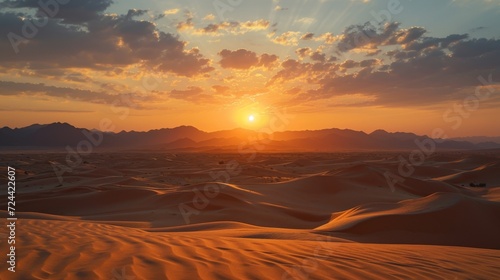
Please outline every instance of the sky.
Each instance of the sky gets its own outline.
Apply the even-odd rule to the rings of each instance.
[[[94,0],[0,1],[0,126],[21,127],[37,123],[67,122],[78,127],[104,129],[101,123],[113,123],[104,130],[146,131],[152,129],[191,125],[208,132],[239,127],[258,130],[273,128],[272,119],[286,114],[289,120],[280,130],[308,130],[330,128],[346,128],[368,132],[381,129],[430,135],[435,129],[442,129],[450,136],[500,136],[498,121],[500,113],[500,0],[198,0],[170,1]]]

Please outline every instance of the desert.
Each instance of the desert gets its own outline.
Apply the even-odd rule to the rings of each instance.
[[[391,188],[388,184],[384,172],[397,172],[398,156],[404,152],[314,153],[260,153],[252,161],[240,154],[161,153],[163,152],[109,152],[90,154],[80,167],[66,174],[61,185],[48,161],[64,160],[65,153],[44,153],[2,154],[2,165],[6,163],[17,168],[16,202],[17,226],[17,271],[14,277],[6,270],[0,272],[2,279],[495,279],[499,272],[500,196],[499,180],[500,162],[498,152],[438,152],[417,168],[413,175]],[[471,181],[484,181],[488,187],[469,187]],[[228,177],[212,178],[226,171]],[[2,210],[7,206],[2,198]]]

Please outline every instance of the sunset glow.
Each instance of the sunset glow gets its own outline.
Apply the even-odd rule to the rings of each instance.
[[[219,7],[211,1],[100,1],[85,0],[68,6],[61,5],[60,12],[52,18],[30,38],[21,41],[23,26],[33,19],[37,6],[28,1],[17,4],[5,4],[0,15],[4,22],[0,44],[0,104],[2,126],[19,127],[36,123],[67,122],[79,127],[98,128],[102,118],[112,119],[116,131],[127,130],[143,131],[189,124],[207,131],[230,129],[252,124],[266,126],[270,111],[283,109],[297,117],[285,127],[290,130],[319,129],[334,127],[361,130],[368,132],[381,128],[390,131],[409,131],[427,135],[436,127],[447,128],[448,136],[487,135],[500,135],[493,115],[500,115],[498,91],[498,63],[500,41],[497,28],[500,5],[498,1],[430,1],[397,1],[397,5],[389,7],[386,1],[264,1],[231,1]],[[476,89],[482,87],[485,98],[475,96]],[[250,110],[258,106],[259,117]]]

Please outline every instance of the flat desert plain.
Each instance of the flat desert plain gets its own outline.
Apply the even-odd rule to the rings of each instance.
[[[66,153],[21,153],[0,155],[3,192],[0,197],[3,217],[7,217],[7,166],[16,167],[16,273],[7,270],[7,227],[2,227],[0,247],[3,258],[0,279],[104,279],[123,280],[146,279],[415,279],[500,279],[500,152],[458,152],[434,153],[423,160],[410,162],[409,152],[391,153],[277,154],[216,154],[148,152],[96,153],[87,155],[57,177],[52,164],[66,164]],[[470,187],[470,183],[483,184],[487,187]]]

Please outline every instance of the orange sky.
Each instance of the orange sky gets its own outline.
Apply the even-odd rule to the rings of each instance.
[[[256,129],[268,126],[274,111],[285,112],[293,118],[283,129],[292,130],[331,128],[347,128],[369,132],[380,129],[428,134],[435,128],[443,128],[449,136],[500,135],[496,117],[500,114],[498,92],[500,41],[492,26],[498,22],[499,3],[494,1],[471,6],[465,1],[455,1],[447,5],[426,1],[415,3],[401,2],[401,6],[389,8],[384,1],[321,1],[315,6],[306,6],[301,2],[267,1],[257,8],[244,3],[221,10],[209,4],[195,1],[163,3],[122,1],[114,4],[106,0],[101,6],[92,0],[65,5],[28,39],[23,32],[23,26],[34,22],[34,13],[38,8],[27,3],[1,6],[0,21],[5,22],[0,29],[6,36],[0,38],[0,126],[21,127],[36,123],[67,122],[78,127],[98,128],[102,119],[112,119],[116,130],[146,130],[184,125],[192,125],[207,132],[242,127]],[[425,12],[434,3],[436,11],[451,15],[449,20],[458,22],[460,14],[472,15],[475,20],[464,20],[459,27],[442,27],[438,18]],[[247,119],[251,114],[256,119],[251,122]],[[22,18],[14,13],[25,13]],[[68,11],[80,9],[77,14]]]

